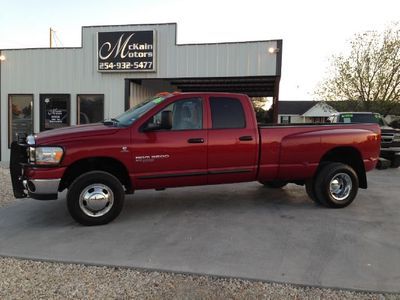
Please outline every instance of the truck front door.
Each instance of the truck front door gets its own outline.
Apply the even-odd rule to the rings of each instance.
[[[177,100],[158,112],[146,121],[145,125],[157,126],[161,121],[161,116],[163,111],[172,111],[172,128],[168,129],[163,129],[144,132],[139,131],[133,135],[133,159],[134,165],[133,172],[135,188],[160,188],[207,184],[207,131],[204,127],[205,121],[205,106],[203,97],[192,97]]]

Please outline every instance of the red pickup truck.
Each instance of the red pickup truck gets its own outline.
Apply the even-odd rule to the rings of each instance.
[[[343,124],[271,126],[258,125],[250,99],[246,95],[225,93],[175,93],[159,95],[132,108],[116,118],[100,123],[52,130],[21,138],[11,146],[10,168],[15,198],[29,197],[42,200],[57,199],[58,193],[67,188],[67,208],[75,220],[84,225],[96,225],[105,224],[117,217],[122,208],[125,195],[141,189],[154,189],[159,190],[173,187],[257,181],[269,187],[278,188],[290,183],[305,185],[308,196],[317,203],[327,207],[340,208],[349,205],[355,197],[359,188],[367,188],[366,172],[374,168],[378,160],[380,149],[380,130],[378,124]]]

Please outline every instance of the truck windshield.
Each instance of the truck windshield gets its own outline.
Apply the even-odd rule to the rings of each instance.
[[[343,123],[375,123],[381,125],[379,126],[384,126],[385,124],[383,120],[379,114],[375,113],[364,114],[360,113],[356,114],[350,114],[341,114],[338,122]]]
[[[132,124],[139,118],[151,109],[156,106],[160,103],[164,101],[167,97],[163,96],[159,96],[150,99],[138,104],[135,106],[126,111],[122,114],[114,119],[111,119],[117,122],[119,126],[129,126]]]

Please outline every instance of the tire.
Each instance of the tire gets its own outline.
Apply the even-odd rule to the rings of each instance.
[[[310,179],[305,182],[305,189],[307,194],[311,200],[318,204],[320,204],[321,203],[317,200],[314,189],[314,182],[316,182],[312,179]]]
[[[269,188],[271,188],[278,189],[283,187],[287,185],[287,182],[278,180],[273,180],[275,181],[260,182],[260,183]]]
[[[400,159],[393,159],[391,162],[391,168],[399,168],[400,166]]]
[[[83,174],[74,180],[68,190],[67,199],[67,208],[72,217],[79,223],[86,226],[103,225],[108,223],[115,219],[120,213],[122,209],[125,195],[123,187],[119,180],[116,177],[109,173],[101,171],[92,171]]]
[[[314,186],[315,198],[317,202],[327,207],[334,208],[342,208],[351,204],[356,196],[358,191],[359,183],[358,177],[355,171],[348,165],[341,163],[329,163],[323,167],[316,176]]]

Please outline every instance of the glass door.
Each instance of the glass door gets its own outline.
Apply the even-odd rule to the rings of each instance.
[[[70,94],[40,94],[40,130],[43,131],[58,128],[66,127],[70,125]]]
[[[18,133],[22,133],[29,134],[33,133],[33,94],[21,94],[17,95],[9,95],[9,121],[8,125],[9,131],[9,147],[13,141],[16,141],[17,135]]]

